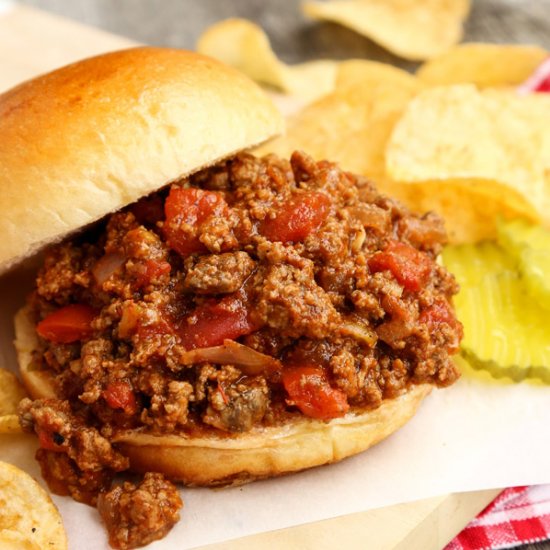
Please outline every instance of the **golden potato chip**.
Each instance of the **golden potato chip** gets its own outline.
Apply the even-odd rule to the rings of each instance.
[[[4,415],[0,416],[0,434],[22,433],[22,431],[18,419],[18,415],[14,414]]]
[[[432,58],[442,53],[461,40],[463,32],[462,25],[470,10],[470,0],[333,0],[325,2],[306,2],[303,7],[305,13],[313,18],[332,21],[350,28],[368,37],[392,52],[406,59],[419,60]]]
[[[368,60],[351,60],[341,62],[337,69],[334,88],[337,92],[351,86],[359,86],[366,87],[370,85],[392,85],[410,90],[416,94],[424,86],[415,76],[397,67],[384,63]]]
[[[301,149],[319,160],[326,159],[337,162],[345,169],[371,177],[380,184],[385,176],[384,150],[387,141],[395,123],[400,117],[412,97],[421,90],[421,86],[414,77],[398,69],[388,71],[389,78],[382,78],[382,71],[373,71],[353,72],[353,80],[351,76],[352,66],[342,79],[343,85],[337,88],[333,93],[318,100],[288,120],[286,135],[263,146],[258,151],[259,155],[271,152],[288,157],[294,150]],[[380,64],[363,63],[362,68],[373,66],[379,70]],[[403,85],[395,85],[396,78],[400,80]]]
[[[513,92],[491,90],[479,91],[472,84],[427,89],[412,101],[394,130],[386,151],[386,166],[390,178],[403,182],[420,182],[439,181],[442,186],[451,182],[462,185],[464,190],[470,189],[504,201],[508,209],[518,215],[523,215],[535,221],[543,220],[550,221],[548,210],[550,203],[550,128],[547,122],[550,115],[550,96],[543,94],[520,96]]]
[[[547,51],[537,46],[511,44],[507,45],[482,43],[470,43],[459,45],[438,57],[426,63],[419,68],[416,75],[429,86],[472,83],[481,88],[519,85],[529,77],[543,60],[549,55]]]
[[[17,532],[9,530],[2,530],[0,533],[0,550],[42,550],[34,541],[30,540],[21,534]]]
[[[449,243],[456,244],[477,242],[482,240],[495,238],[497,231],[495,220],[500,217],[511,218],[516,214],[499,195],[489,195],[457,181],[430,181],[415,183],[392,182],[387,176],[380,188],[389,195],[400,200],[412,210],[420,214],[430,211],[436,212],[443,217],[448,237]]]
[[[26,392],[16,377],[12,372],[0,368],[0,416],[17,413],[17,408],[19,403],[22,398],[26,397]]]
[[[54,548],[58,550],[63,550],[67,548],[67,541],[60,515],[49,495],[31,476],[12,465],[4,462],[0,462],[0,549],[3,542],[7,548]],[[8,545],[21,542],[19,546]]]
[[[294,95],[307,102],[328,93],[333,87],[337,63],[329,60],[322,60],[293,65],[287,65],[279,60],[273,51],[266,33],[257,25],[245,19],[232,18],[220,22],[208,28],[199,38],[197,45],[198,52],[215,58],[236,68],[258,82]]]

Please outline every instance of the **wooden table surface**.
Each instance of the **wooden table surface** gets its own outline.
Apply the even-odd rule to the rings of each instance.
[[[193,48],[197,38],[208,25],[226,17],[241,16],[258,22],[270,36],[275,51],[287,62],[296,62],[323,57],[338,59],[354,57],[369,57],[408,68],[413,66],[388,53],[369,40],[334,24],[309,22],[301,15],[298,0],[167,0],[160,2],[149,0],[25,0],[18,3],[40,8],[144,43],[189,48]],[[472,41],[535,43],[550,49],[550,0],[474,0],[472,14],[466,26],[466,40]],[[278,539],[278,548],[310,548],[315,541],[311,539],[310,531],[306,526],[292,530],[292,546],[290,540]],[[415,511],[423,524],[436,526],[442,513],[441,502],[431,499]],[[383,511],[372,516],[372,525],[408,513],[407,504],[388,513]],[[348,528],[366,532],[370,528],[363,515],[347,516]],[[330,520],[322,523],[324,548],[336,547],[338,540],[330,537],[334,530]],[[266,547],[271,541],[265,535],[261,538],[250,537],[242,548]],[[415,538],[408,537],[405,548],[427,548],[419,530]],[[532,550],[550,550],[550,542],[524,546]],[[458,500],[446,500],[446,505],[455,514],[460,511]],[[79,41],[78,34],[67,29],[67,38]],[[22,76],[27,77],[28,68],[22,67]],[[480,496],[480,508],[485,497]]]

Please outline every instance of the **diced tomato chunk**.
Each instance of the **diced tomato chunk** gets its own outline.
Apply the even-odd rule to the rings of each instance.
[[[287,368],[283,372],[282,377],[283,385],[289,396],[290,402],[298,407],[301,412],[307,416],[317,419],[326,420],[342,416],[350,409],[345,393],[340,390],[331,387],[324,371],[321,367],[308,365]]]
[[[279,241],[285,243],[302,241],[310,234],[321,226],[328,216],[330,209],[330,199],[324,194],[317,192],[307,192],[294,195],[279,208],[274,218],[266,218],[262,223],[260,229],[261,234],[271,241]]]
[[[194,188],[172,188],[165,202],[165,221],[164,230],[169,246],[183,256],[207,251],[206,247],[200,240],[200,232],[201,226],[209,217],[227,217],[229,213],[229,207],[221,193]]]
[[[83,304],[73,304],[61,308],[55,311],[38,323],[37,327],[37,331],[40,336],[45,339],[55,343],[70,343],[84,339],[92,334],[93,330],[91,324],[96,315],[96,311],[90,306]]]
[[[383,271],[390,271],[397,281],[409,291],[416,292],[420,290],[427,282],[432,271],[434,264],[433,260],[425,253],[405,243],[392,240],[387,245],[383,251],[375,253],[368,261],[368,265],[371,273],[375,273]]]
[[[520,90],[525,92],[546,93],[550,93],[550,57],[548,57],[536,70],[520,87]]]
[[[137,401],[133,389],[127,381],[119,380],[120,381],[110,382],[102,393],[102,395],[110,408],[115,409],[121,409],[128,414],[134,414],[137,410]]]
[[[257,324],[251,320],[248,310],[242,297],[238,293],[226,297],[219,301],[210,300],[197,307],[183,322],[179,332],[183,346],[187,349],[200,348],[221,345],[225,339],[234,339],[251,333],[259,328]]]
[[[163,275],[170,273],[171,267],[169,263],[165,261],[147,260],[144,264],[143,269],[137,277],[136,284],[139,288],[147,287],[152,281],[156,280]]]
[[[60,452],[65,452],[65,449],[61,446],[65,440],[61,435],[57,434],[44,430],[40,430],[38,433],[39,444],[41,448],[49,451]],[[60,440],[56,443],[56,438]]]

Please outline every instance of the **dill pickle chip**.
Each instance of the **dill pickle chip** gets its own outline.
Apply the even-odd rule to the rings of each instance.
[[[446,248],[443,253],[443,261],[450,271],[454,273],[462,288],[455,298],[455,306],[458,317],[464,325],[464,338],[461,348],[462,354],[474,368],[487,370],[496,378],[507,376],[518,382],[526,378],[538,378],[550,384],[550,326],[546,322],[548,312],[528,291],[513,259],[497,243],[485,242],[477,245],[465,245]]]
[[[523,279],[527,292],[533,296],[545,308],[550,309],[550,232],[542,227],[531,224],[521,218],[506,223],[500,222],[497,227],[499,244],[504,248],[517,263],[518,271]]]
[[[504,251],[494,243],[489,241],[483,241],[476,245],[468,244],[456,246],[449,246],[444,249],[443,256],[443,262],[456,277],[463,288],[477,285],[482,278],[488,275],[496,275],[505,271],[512,271],[514,268],[514,263]]]

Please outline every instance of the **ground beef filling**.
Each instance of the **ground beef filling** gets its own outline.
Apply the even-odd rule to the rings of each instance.
[[[55,491],[68,493],[78,500],[95,504],[100,493],[103,513],[110,518],[123,517],[121,531],[111,532],[111,540],[135,545],[140,527],[127,513],[128,502],[147,502],[143,487],[110,489],[112,475],[128,466],[110,442],[118,431],[142,427],[154,433],[244,433],[258,426],[278,425],[303,415],[325,422],[356,407],[377,408],[384,399],[397,397],[412,384],[450,385],[459,375],[449,356],[456,352],[463,332],[450,304],[458,284],[435,259],[446,239],[442,221],[434,214],[417,216],[395,201],[380,195],[368,180],[296,152],[289,161],[270,156],[260,159],[244,153],[180,182],[113,215],[85,235],[49,249],[30,302],[40,340],[33,367],[53,373],[58,399],[24,404],[22,422],[41,436],[40,463]],[[155,513],[156,522],[172,524],[178,505],[169,495],[169,511]],[[148,478],[143,484],[156,487],[149,494],[170,492],[158,478]],[[160,533],[165,529],[158,524],[153,531]]]
[[[127,482],[116,486],[99,496],[98,507],[99,512],[109,532],[109,541],[112,547],[122,549],[142,546],[164,537],[179,519],[179,510],[183,504],[176,488],[157,473],[146,473],[143,480],[138,484]]]

